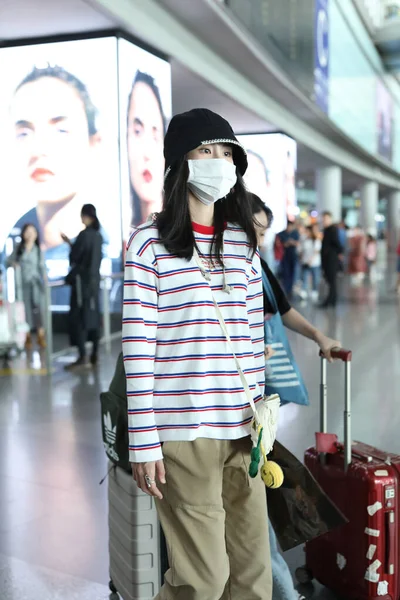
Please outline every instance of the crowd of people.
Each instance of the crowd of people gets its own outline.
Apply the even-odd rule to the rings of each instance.
[[[276,236],[274,246],[275,271],[288,297],[297,296],[303,300],[309,299],[314,302],[318,302],[321,308],[335,307],[338,301],[337,278],[340,273],[349,274],[352,285],[360,285],[367,276],[373,281],[377,256],[377,240],[374,235],[364,232],[360,226],[350,228],[343,221],[335,225],[331,212],[325,211],[322,215],[320,224],[310,217],[307,221],[289,221],[286,230]]]

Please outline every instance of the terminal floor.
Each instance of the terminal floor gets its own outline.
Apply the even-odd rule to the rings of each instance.
[[[58,357],[51,379],[36,367],[40,366],[39,356],[33,355],[33,362],[25,357],[15,362],[15,372],[1,371],[0,386],[0,600],[104,600],[108,597],[108,549],[106,485],[98,486],[107,469],[100,433],[99,392],[108,386],[120,344],[116,340],[109,355],[102,349],[100,364],[96,372],[68,373],[61,368],[70,357]],[[364,287],[347,290],[343,301],[335,311],[322,311],[307,305],[299,308],[324,331],[354,350],[353,379],[353,437],[392,451],[399,451],[400,412],[397,406],[400,384],[400,303],[392,290],[392,283],[382,282],[378,290]],[[311,394],[311,405],[308,409],[289,405],[282,410],[279,439],[300,457],[307,446],[312,444],[318,421],[319,360],[313,343],[291,335],[294,350]],[[329,428],[343,436],[342,418],[343,372],[341,363],[329,366]],[[307,597],[322,600],[332,600],[336,597],[318,584]],[[285,555],[292,569],[303,563],[303,549],[297,549]]]

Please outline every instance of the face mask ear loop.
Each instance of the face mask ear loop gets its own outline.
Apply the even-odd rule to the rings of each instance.
[[[224,244],[222,249],[223,253],[222,257],[223,277],[223,291],[228,294],[230,294],[232,290],[232,288],[227,284],[226,279],[225,265],[224,250]]]

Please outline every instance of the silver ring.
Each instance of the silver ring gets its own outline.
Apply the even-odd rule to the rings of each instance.
[[[146,484],[148,488],[151,488],[152,486],[155,482],[155,480],[151,479],[149,475],[146,474],[145,477]]]

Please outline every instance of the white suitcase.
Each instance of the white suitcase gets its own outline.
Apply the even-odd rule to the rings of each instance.
[[[12,331],[10,325],[9,311],[6,305],[2,305],[0,308],[0,346],[5,347],[12,346],[13,342],[13,338]]]
[[[153,498],[143,493],[137,486],[133,479],[132,475],[117,467],[113,467],[110,472],[108,489],[109,509],[109,543],[110,565],[110,590],[120,595],[123,600],[152,600],[159,591],[161,583],[160,528]]]

